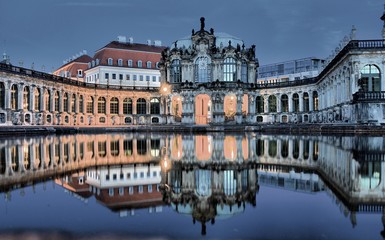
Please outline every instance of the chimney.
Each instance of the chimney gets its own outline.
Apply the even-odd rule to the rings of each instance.
[[[151,40],[147,40],[147,45],[150,46],[151,46]]]
[[[126,40],[126,36],[118,36],[118,42],[121,43],[126,43],[127,41]]]
[[[127,41],[131,44],[133,44],[133,37],[129,37],[129,41]]]

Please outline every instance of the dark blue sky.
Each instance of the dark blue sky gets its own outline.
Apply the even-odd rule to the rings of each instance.
[[[0,51],[10,54],[12,64],[18,65],[22,60],[24,67],[31,67],[33,62],[36,69],[49,71],[62,65],[63,61],[84,49],[92,56],[95,51],[121,35],[134,38],[135,42],[145,43],[147,39],[162,41],[163,45],[169,45],[177,39],[191,34],[192,28],[199,29],[200,25],[199,18],[203,15],[206,19],[206,29],[214,28],[215,32],[224,32],[243,39],[247,48],[255,43],[257,56],[261,65],[311,56],[326,58],[338,45],[345,35],[349,35],[353,24],[357,27],[357,39],[381,39],[382,23],[379,19],[383,12],[385,0],[377,0],[250,0],[234,1],[216,0],[196,1],[172,0],[68,0],[0,0]]]

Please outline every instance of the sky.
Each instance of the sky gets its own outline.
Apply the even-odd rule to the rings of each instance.
[[[221,0],[196,0],[192,1],[176,0],[0,0],[0,51],[9,54],[12,65],[21,65],[29,69],[33,64],[35,70],[50,72],[62,65],[64,61],[85,49],[90,57],[98,50],[121,35],[133,38],[135,43],[144,43],[148,40],[162,40],[162,45],[169,46],[180,38],[191,35],[191,29],[200,30],[200,17],[205,17],[206,30],[212,28],[217,32],[224,32],[242,39],[247,47],[256,44],[256,55],[261,65],[308,57],[327,58],[345,36],[350,34],[353,24],[357,30],[356,39],[381,39],[382,22],[380,18],[384,11],[385,0],[241,0],[237,1]]]

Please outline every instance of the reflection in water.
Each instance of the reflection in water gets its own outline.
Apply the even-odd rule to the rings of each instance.
[[[256,205],[259,189],[263,187],[271,187],[305,193],[326,192],[339,206],[343,214],[350,219],[352,226],[357,226],[356,214],[368,212],[379,213],[385,222],[384,207],[385,203],[383,174],[385,155],[385,140],[381,137],[280,136],[246,134],[242,135],[226,135],[222,133],[210,135],[117,134],[52,136],[6,139],[0,141],[0,189],[10,197],[12,190],[52,179],[59,185],[70,191],[77,198],[87,201],[93,196],[98,202],[122,216],[134,215],[136,209],[148,208],[150,212],[162,212],[164,205],[169,205],[177,213],[190,215],[194,223],[200,221],[202,234],[206,234],[206,223],[214,224],[217,219],[229,218],[244,212],[248,205],[253,209]]]

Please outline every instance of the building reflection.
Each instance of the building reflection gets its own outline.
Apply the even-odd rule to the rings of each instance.
[[[151,212],[161,212],[164,205],[169,205],[178,213],[191,215],[194,222],[199,221],[202,225],[202,233],[206,233],[206,224],[244,212],[248,205],[252,207],[256,205],[259,187],[272,187],[310,193],[325,191],[341,209],[342,214],[349,218],[353,226],[357,225],[357,213],[380,213],[385,224],[385,189],[384,182],[385,139],[381,137],[258,135],[252,134],[233,134],[216,133],[208,135],[176,134],[171,135],[155,134],[120,134],[47,136],[0,139],[0,190],[11,195],[13,190],[53,179],[75,197],[85,201],[93,197],[101,204],[122,216],[134,215],[136,209],[147,209]]]

